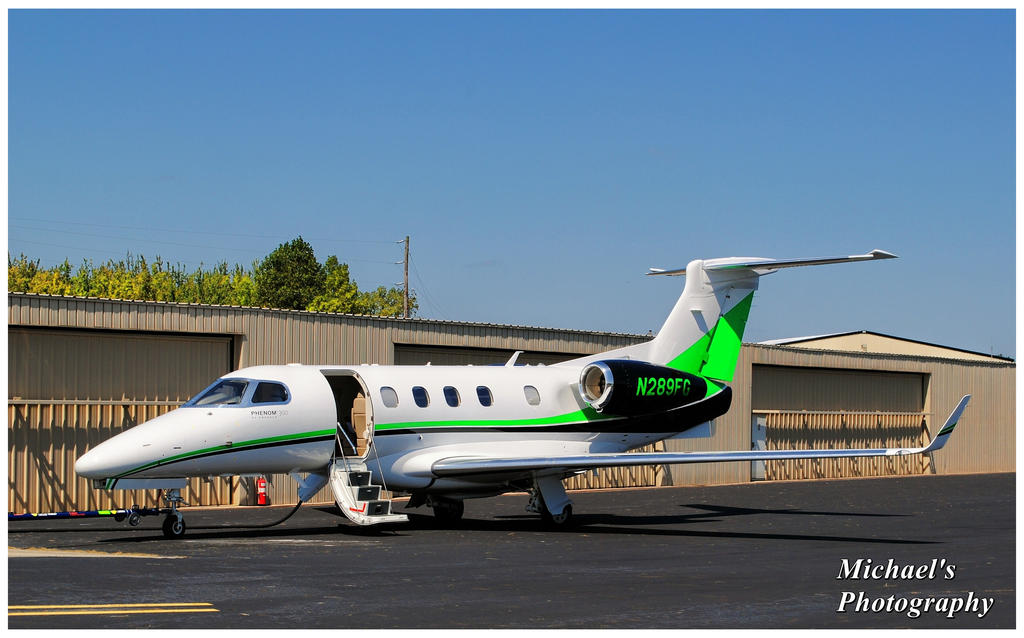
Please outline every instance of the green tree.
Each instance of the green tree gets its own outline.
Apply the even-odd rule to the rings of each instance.
[[[260,262],[254,262],[249,270],[237,265],[232,269],[223,261],[207,271],[202,264],[190,273],[183,264],[171,265],[158,257],[150,264],[144,257],[129,255],[122,261],[109,260],[97,266],[85,259],[75,272],[68,261],[49,269],[41,268],[38,260],[31,260],[23,254],[16,259],[8,256],[9,291],[72,296],[245,306],[261,305],[278,308],[305,309],[313,311],[386,316],[402,316],[402,293],[400,289],[382,287],[363,293],[351,277],[349,266],[332,254],[322,267],[316,259],[311,246],[300,237],[291,242],[283,244]],[[410,301],[411,313],[418,307],[413,296]]]
[[[231,305],[246,306],[253,306],[256,302],[256,287],[252,275],[247,271],[243,269],[240,265],[236,265],[231,278],[232,296]],[[254,263],[253,270],[257,267]]]
[[[92,273],[93,269],[91,260],[83,260],[72,279],[72,296],[86,297],[90,296],[92,285]]]
[[[9,267],[8,288],[10,292],[29,292],[31,283],[34,278],[39,271],[39,260],[31,261],[23,253],[16,259],[12,259],[9,253]]]
[[[256,295],[257,303],[265,307],[302,310],[307,309],[314,299],[323,292],[325,283],[324,269],[317,260],[311,246],[300,237],[286,244],[282,244],[268,255],[260,264],[255,273]]]
[[[173,302],[176,298],[176,287],[174,279],[169,269],[165,268],[165,264],[159,256],[150,267],[150,282],[152,293],[152,300],[158,301]]]
[[[403,316],[403,294],[400,289],[380,287],[372,291],[359,291],[357,284],[351,280],[349,266],[339,262],[338,257],[331,255],[325,263],[326,282],[324,292],[314,298],[307,309],[311,311],[384,316]],[[415,298],[410,296],[410,315],[417,307]]]
[[[71,295],[72,291],[71,268],[70,263],[66,260],[61,264],[49,270],[38,270],[29,284],[28,292],[40,294],[59,295]]]
[[[361,294],[361,304],[364,309],[362,314],[367,314],[380,316],[399,317],[403,316],[403,291],[398,288],[387,288],[381,286],[373,291]],[[413,316],[418,306],[414,295],[410,294],[409,303],[409,315]]]
[[[328,257],[324,267],[325,275],[325,282],[324,291],[313,299],[307,308],[309,311],[358,314],[365,314],[361,304],[360,294],[357,285],[350,278],[349,265],[340,262],[336,256],[332,255]]]

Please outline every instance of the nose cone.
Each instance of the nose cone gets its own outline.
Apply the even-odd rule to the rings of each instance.
[[[172,445],[171,441],[177,442],[180,437],[176,432],[189,422],[188,418],[174,411],[131,428],[98,445],[77,459],[74,470],[79,476],[90,479],[103,479],[120,477],[129,474],[136,478],[149,476],[146,471],[159,463],[167,454]]]
[[[101,479],[111,477],[114,469],[109,449],[104,449],[106,444],[101,444],[77,459],[74,467],[77,474],[82,477],[92,479]]]

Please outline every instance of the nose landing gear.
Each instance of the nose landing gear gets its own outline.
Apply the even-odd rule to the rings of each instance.
[[[173,539],[181,538],[185,534],[186,528],[183,516],[178,510],[178,505],[183,503],[179,488],[165,490],[163,497],[165,501],[169,504],[170,509],[165,518],[162,526],[163,534],[166,538]]]

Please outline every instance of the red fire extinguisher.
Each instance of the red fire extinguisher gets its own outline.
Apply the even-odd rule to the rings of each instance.
[[[257,496],[257,505],[268,505],[267,492],[267,480],[263,475],[256,478]]]

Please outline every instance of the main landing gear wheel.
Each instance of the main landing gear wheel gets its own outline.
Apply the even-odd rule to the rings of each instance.
[[[464,500],[432,498],[430,504],[433,510],[435,518],[438,522],[445,523],[455,523],[462,519],[464,512]]]
[[[540,514],[544,526],[556,529],[565,529],[570,527],[574,524],[572,504],[566,496],[559,480],[554,486],[552,497],[557,498],[564,503],[561,512],[554,514],[550,512],[540,486],[536,485],[530,490],[530,501],[526,508],[527,511]],[[548,488],[552,487],[549,483]]]
[[[573,512],[571,504],[567,504],[559,514],[551,514],[545,506],[541,510],[541,517],[545,524],[551,527],[560,529],[564,529],[572,526],[573,522]]]
[[[177,539],[183,537],[185,533],[186,527],[184,520],[180,515],[168,514],[163,523],[162,529],[164,537],[171,539]]]

